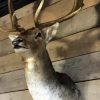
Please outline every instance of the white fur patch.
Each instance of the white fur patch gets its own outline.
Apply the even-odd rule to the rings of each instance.
[[[16,53],[23,53],[29,50],[24,48],[20,48],[18,49],[14,49]]]
[[[31,70],[32,70],[34,66],[35,60],[33,57],[30,57],[26,59],[28,69]]]
[[[10,35],[8,36],[11,41],[12,41],[18,37],[17,35]]]
[[[54,23],[52,35],[55,36],[57,32],[58,26],[59,28],[59,23],[56,23],[55,25]]]
[[[52,40],[55,36],[57,32],[59,25],[58,21],[57,23],[56,23],[48,28],[46,32],[46,38],[48,44],[48,41]]]

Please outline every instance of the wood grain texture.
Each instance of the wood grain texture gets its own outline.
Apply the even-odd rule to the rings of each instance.
[[[6,55],[14,52],[13,48],[11,44],[11,41],[8,39],[7,39],[3,41],[0,41],[0,56]]]
[[[79,89],[80,89],[82,96],[83,100],[99,100],[100,96],[100,80],[95,80],[97,81],[92,81],[79,83],[77,84]],[[26,91],[13,92],[4,94],[0,94],[0,96],[1,100],[32,100],[32,99],[31,95],[30,95],[28,90],[24,90]]]
[[[99,51],[100,49],[100,28],[95,28],[93,29],[92,29],[78,33],[64,38],[54,41],[50,42],[47,47],[51,60],[54,61],[63,59],[77,56],[84,54],[90,53],[92,52]],[[7,40],[0,41],[0,56],[3,56],[8,54],[14,52],[9,39],[5,39]]]
[[[75,33],[89,29],[100,26],[100,2],[99,4],[88,8],[88,9],[81,10],[78,14],[68,20],[65,21],[60,23],[60,28],[59,26],[57,37],[56,38],[62,37],[74,34]]]
[[[0,74],[3,73],[4,73],[17,70],[25,68],[24,67],[24,62],[22,61],[22,57],[20,55],[16,54],[11,54],[0,58]]]
[[[8,73],[4,74],[0,74],[0,93],[9,92],[14,91],[27,89],[27,87],[24,75],[24,70],[19,70],[21,71],[15,71]]]
[[[31,96],[32,95],[30,95],[28,90],[25,91],[15,92],[13,92],[4,94],[0,94],[0,99],[3,100],[33,100]]]
[[[95,79],[100,79],[100,52],[96,52],[96,51],[100,51],[100,28],[94,28],[96,29],[92,29],[69,36],[52,42],[47,46],[50,56],[51,60],[57,62],[53,62],[54,67],[56,71],[61,72],[67,73],[68,75],[72,77],[72,78],[75,82],[79,81],[83,81]],[[29,90],[17,92],[13,92],[11,91],[16,91],[23,90],[27,89],[26,83],[24,75],[24,63],[22,60],[21,56],[20,56],[16,54],[9,54],[14,52],[11,46],[9,39],[4,39],[7,38],[7,33],[1,34],[4,32],[0,32],[0,40],[3,40],[1,41],[0,42],[0,56],[4,56],[5,57],[0,57],[0,93],[10,92],[12,93],[0,94],[0,99],[3,100],[32,100],[32,99],[28,91]],[[77,83],[78,86],[82,93],[83,100],[99,100],[100,96],[100,80],[96,80],[94,81],[90,81]],[[67,28],[61,29],[66,25],[65,23],[61,23],[61,25],[59,33],[62,32],[60,33],[68,32],[67,35],[69,35],[75,32],[76,30],[77,32],[79,31],[78,26],[84,26],[83,22],[87,23],[85,24],[92,22],[96,25],[97,23],[98,15],[97,13],[94,17],[96,22],[89,20],[89,19],[85,21],[83,20],[81,24],[74,25],[72,26],[68,24],[71,22],[75,22],[75,16],[72,20],[68,20],[67,23]],[[28,17],[25,17],[18,22],[23,24],[21,25],[24,26],[28,23],[30,24],[25,28],[33,26],[32,21],[31,19],[30,22],[29,23]],[[99,1],[97,0],[83,0],[88,4],[83,7],[84,8],[90,6],[95,3]],[[3,24],[4,26],[8,26],[8,23],[4,22]],[[25,16],[29,13],[31,14],[31,12],[27,12],[27,14],[25,11]],[[69,26],[73,27],[73,30],[68,28],[71,27]],[[61,60],[62,59],[66,59],[64,58],[69,58],[71,59]],[[67,32],[69,31],[65,31],[69,29],[71,31]],[[81,19],[79,16],[78,19]],[[24,23],[21,22],[24,20]],[[88,53],[92,53],[91,54],[87,54]],[[79,15],[83,16],[82,14]],[[88,55],[83,55],[84,54],[86,54]],[[78,55],[82,55],[84,56],[81,56]],[[77,56],[78,56],[80,57],[74,57]],[[93,14],[93,12],[90,13]],[[24,16],[24,14],[21,15]],[[59,38],[59,36],[56,37]],[[32,17],[30,18],[33,19]],[[70,58],[73,57],[75,58]],[[1,26],[1,22],[0,24]]]
[[[100,3],[100,0],[83,0],[83,4],[84,3],[83,9],[86,8],[90,7],[99,3]]]
[[[100,66],[99,68],[100,64],[100,52],[96,52],[96,53],[89,54],[73,58],[59,61],[53,63],[54,67],[56,70],[56,71],[65,73],[72,77],[72,78],[76,83],[76,81],[80,81],[87,80],[96,79],[100,78]]]
[[[84,81],[89,80],[96,79],[100,78],[100,52],[95,52],[97,53],[94,53],[86,55],[73,58],[59,61],[55,62],[53,62],[53,65],[56,71],[66,73],[76,82],[80,81]],[[24,65],[21,61],[17,61],[21,59],[17,57],[16,62],[18,62],[15,64],[13,64],[14,58],[12,61],[9,66],[9,60],[5,58],[4,61],[5,63],[6,61],[5,67],[6,71],[12,71],[14,72],[12,72],[1,74],[0,75],[0,93],[9,92],[14,91],[27,89],[26,83],[25,80],[23,67]],[[5,72],[1,66],[0,68],[0,72]],[[20,68],[15,67],[15,65],[18,65],[16,64],[19,63],[18,66]],[[14,71],[12,70],[16,70],[17,68],[17,70],[18,71]],[[22,70],[18,70],[18,69],[20,69]]]
[[[48,51],[50,55],[50,58],[53,60],[51,61],[55,61],[58,60],[72,57],[77,56],[84,54],[90,53],[92,52],[99,51],[100,49],[100,28],[96,28],[94,29],[93,29],[81,32],[67,37],[51,42],[47,47]]]

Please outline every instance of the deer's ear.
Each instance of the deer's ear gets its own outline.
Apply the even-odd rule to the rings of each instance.
[[[47,43],[54,38],[57,32],[59,25],[58,21],[57,23],[56,23],[51,26],[47,28],[46,33],[46,41]]]

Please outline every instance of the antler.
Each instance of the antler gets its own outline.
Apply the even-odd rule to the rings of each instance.
[[[66,16],[57,20],[52,21],[50,22],[42,23],[41,26],[44,27],[44,28],[49,26],[55,23],[55,22],[59,22],[60,23],[66,20],[67,20],[77,14],[82,8],[81,6],[79,9],[78,9]]]
[[[13,4],[12,0],[8,0],[8,6],[10,17],[12,26],[12,30],[15,31],[17,31],[18,27],[18,23],[17,18],[14,12]]]
[[[43,6],[45,0],[41,0],[41,1],[38,8],[37,9],[36,13],[35,14],[34,19],[35,27],[38,27],[39,24],[38,19],[39,16]]]

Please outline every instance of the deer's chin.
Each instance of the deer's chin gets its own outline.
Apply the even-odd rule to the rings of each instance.
[[[15,51],[15,53],[24,53],[29,51],[29,49],[23,48],[17,48],[19,49],[14,49]]]

